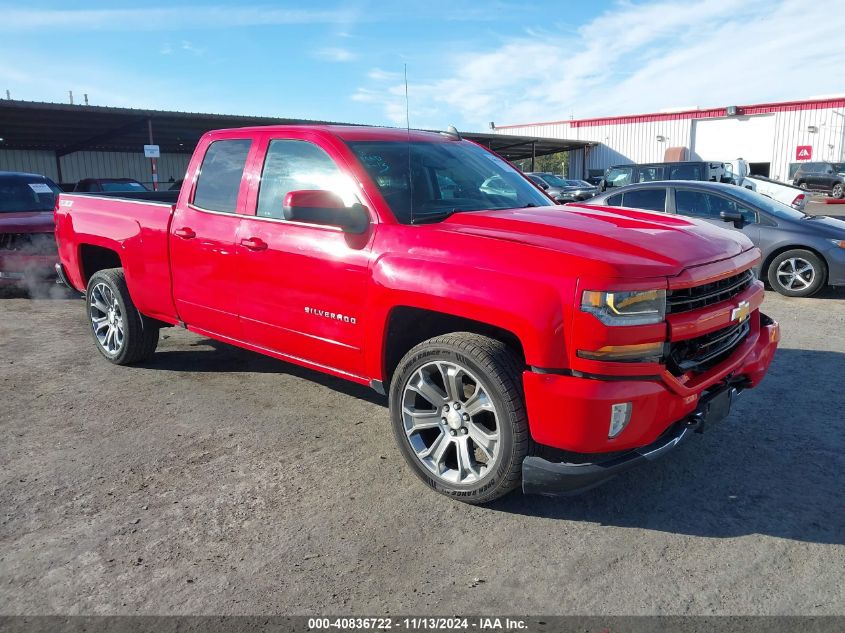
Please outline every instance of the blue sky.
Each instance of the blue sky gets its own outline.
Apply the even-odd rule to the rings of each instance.
[[[789,100],[845,92],[845,48],[841,16],[828,4],[789,0],[747,0],[538,2],[431,0],[424,2],[347,1],[231,4],[177,0],[124,3],[90,0],[84,3],[0,3],[0,91],[18,99],[66,102],[68,89],[80,100],[88,92],[91,104],[291,117],[403,126],[405,114],[403,64],[409,67],[411,126],[482,130],[490,120],[502,124],[631,113],[676,108]]]

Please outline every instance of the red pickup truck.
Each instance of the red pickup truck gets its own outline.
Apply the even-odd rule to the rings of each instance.
[[[63,279],[87,295],[86,309],[96,348],[112,363],[127,364],[146,359],[156,350],[160,327],[174,326],[366,385],[388,395],[391,425],[403,457],[418,476],[439,492],[472,504],[490,501],[521,485],[526,492],[561,494],[584,490],[674,447],[690,434],[727,416],[734,394],[756,385],[767,371],[779,339],[778,325],[760,311],[764,288],[750,271],[761,255],[746,237],[699,221],[634,210],[583,205],[560,208],[501,157],[457,135],[341,126],[282,126],[214,131],[202,137],[173,201],[60,194],[55,215]]]

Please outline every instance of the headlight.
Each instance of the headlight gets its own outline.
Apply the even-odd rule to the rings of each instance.
[[[594,315],[604,324],[614,326],[624,326],[654,324],[662,322],[665,318],[666,304],[666,290],[650,290],[648,291],[626,291],[620,292],[598,291],[584,291],[582,297],[581,310]]]

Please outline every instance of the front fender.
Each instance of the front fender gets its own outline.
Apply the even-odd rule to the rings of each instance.
[[[563,333],[571,316],[567,308],[571,303],[562,301],[562,296],[573,296],[575,280],[558,279],[557,287],[542,280],[448,262],[434,262],[405,255],[388,255],[377,260],[372,267],[373,292],[371,299],[373,325],[366,334],[367,368],[369,376],[382,376],[382,354],[391,309],[401,306],[423,309],[473,320],[503,329],[517,337],[523,348],[526,364],[544,367],[562,367],[567,357]]]

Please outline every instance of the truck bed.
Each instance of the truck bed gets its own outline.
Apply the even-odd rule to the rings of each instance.
[[[172,204],[177,202],[179,194],[179,190],[165,190],[167,191],[109,192],[79,192],[68,194],[60,194],[64,196],[71,195],[75,196],[98,197],[121,200],[139,200]]]
[[[60,193],[55,210],[56,236],[59,247],[60,260],[65,263],[65,275],[75,288],[84,292],[87,283],[86,262],[96,261],[98,247],[120,254],[120,262],[115,265],[124,267],[127,283],[133,292],[133,300],[141,313],[174,324],[177,319],[171,291],[168,234],[178,192],[122,192],[114,194],[74,194]],[[172,197],[173,203],[164,199]]]

